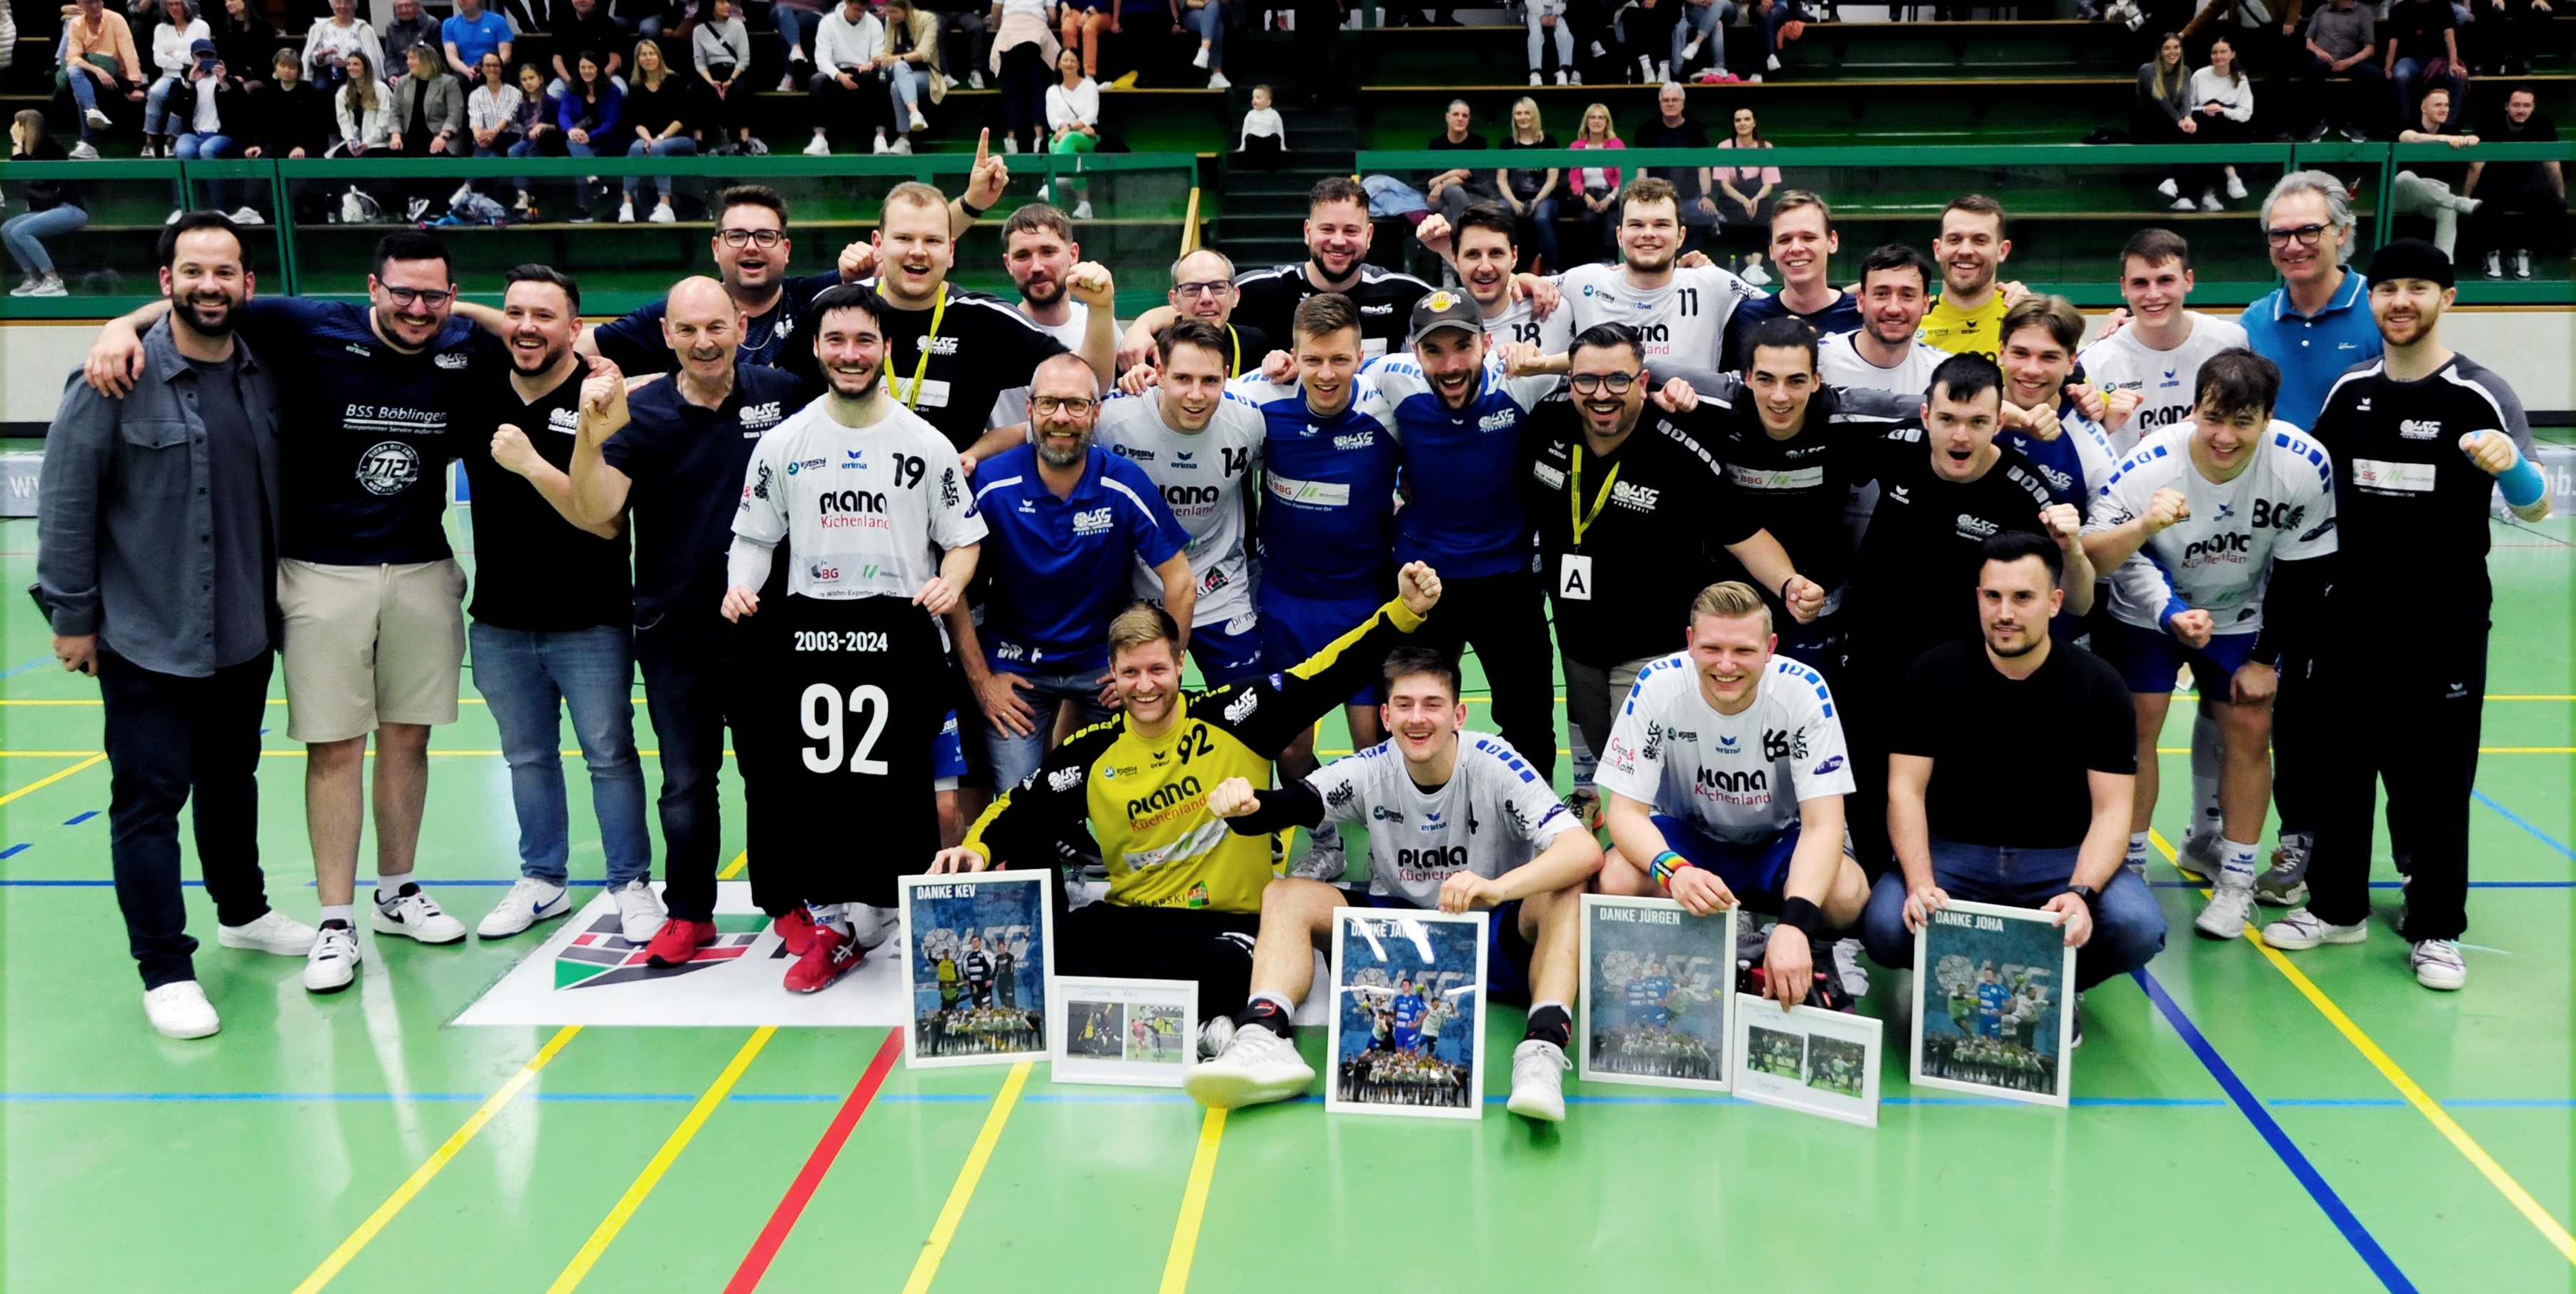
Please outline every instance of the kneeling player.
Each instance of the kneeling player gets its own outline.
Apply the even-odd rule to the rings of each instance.
[[[1371,825],[1372,907],[1491,910],[1488,990],[1532,1001],[1527,1036],[1514,1053],[1511,1111],[1550,1122],[1563,1119],[1562,1081],[1577,975],[1579,895],[1600,862],[1600,849],[1539,776],[1500,737],[1462,731],[1466,716],[1456,664],[1436,649],[1406,645],[1387,656],[1381,715],[1391,738],[1274,790],[1258,791],[1244,779],[1228,779],[1211,794],[1208,810],[1239,833],[1262,835],[1292,825],[1315,830],[1327,822]],[[1326,946],[1345,892],[1322,881],[1290,877],[1272,881],[1264,892],[1250,999],[1224,1052],[1191,1071],[1184,1086],[1199,1101],[1222,1109],[1285,1098],[1302,1092],[1314,1076],[1290,1040],[1290,1013],[1311,985],[1311,948]],[[1398,1050],[1417,1023],[1436,1036],[1437,1022],[1424,1020],[1421,999],[1407,992],[1395,999]]]
[[[1844,796],[1854,789],[1842,729],[1830,691],[1815,669],[1789,658],[1776,658],[1770,611],[1752,586],[1730,580],[1704,589],[1692,605],[1686,651],[1646,665],[1617,717],[1594,777],[1604,795],[1613,848],[1602,866],[1600,889],[1615,895],[1666,894],[1699,916],[1740,904],[1779,917],[1764,956],[1765,994],[1790,1007],[1806,1000],[1813,988],[1815,938],[1855,925],[1870,893],[1863,872],[1844,852]]]

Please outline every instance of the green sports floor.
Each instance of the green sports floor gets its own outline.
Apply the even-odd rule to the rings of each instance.
[[[2576,530],[2496,528],[2497,625],[2475,818],[2469,988],[2439,996],[2405,974],[2388,862],[2370,942],[2291,956],[2190,934],[2198,896],[2162,864],[2153,872],[2175,933],[2144,976],[2091,991],[2070,1110],[1915,1092],[1904,1080],[1902,1031],[1893,1031],[1876,1131],[1698,1094],[1570,1083],[1567,1122],[1536,1128],[1499,1109],[1509,1064],[1490,1065],[1487,1116],[1478,1124],[1326,1115],[1318,1098],[1210,1119],[1178,1093],[1052,1086],[1043,1066],[906,1072],[878,1029],[462,1028],[446,1023],[534,947],[537,936],[435,949],[374,940],[357,992],[308,996],[291,960],[211,947],[212,909],[191,889],[199,972],[226,1021],[217,1038],[176,1043],[149,1031],[108,884],[107,793],[94,686],[53,669],[45,627],[20,598],[0,612],[0,912],[5,912],[5,1290],[13,1292],[748,1290],[971,1291],[1657,1290],[1709,1285],[1834,1290],[2564,1290],[2573,1288],[2570,1016],[2576,677],[2569,639]],[[506,780],[489,719],[473,704],[441,733],[418,873],[470,926],[516,874]],[[264,837],[272,898],[312,920],[297,749],[283,737],[282,709],[268,740]],[[13,588],[33,579],[34,522],[0,522],[0,570]],[[574,795],[574,874],[597,881],[602,863],[585,796]],[[1505,1058],[1519,1014],[1498,1008],[1488,1028]],[[1890,1017],[1883,972],[1867,1009]],[[2185,816],[2168,794],[2164,835]]]

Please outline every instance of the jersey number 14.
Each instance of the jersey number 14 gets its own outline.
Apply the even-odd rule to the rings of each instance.
[[[847,772],[880,776],[888,773],[888,762],[870,757],[889,719],[889,698],[882,688],[868,683],[850,689],[845,700],[837,687],[819,682],[807,688],[800,699],[799,716],[806,737],[825,743],[820,747],[799,748],[806,768],[815,773],[830,773],[840,769],[845,745],[844,708],[850,714],[869,713],[870,719],[847,763]]]

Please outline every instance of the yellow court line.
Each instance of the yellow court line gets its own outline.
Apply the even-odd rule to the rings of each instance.
[[[1017,1101],[1033,1064],[1022,1060],[1014,1064],[993,1103],[980,1132],[903,1289],[903,1294],[925,1294],[931,1285],[1000,1134]]]
[[[103,705],[103,700],[94,698],[86,699],[73,698],[69,699],[0,699],[0,706],[78,706],[97,707]],[[488,701],[477,697],[459,697],[459,705],[486,705]],[[274,697],[266,700],[265,704],[271,706],[285,706],[288,702],[284,697]],[[631,697],[631,704],[644,705],[647,700],[642,697]],[[2487,699],[2507,699],[2491,697]]]
[[[2249,921],[2243,935],[2383,1076],[2423,1116],[2571,1263],[2576,1263],[2576,1239],[2462,1128],[2342,1010],[2278,950],[2267,944]],[[2160,833],[2150,830],[2150,841],[2171,863],[2176,852]]]
[[[747,865],[747,849],[738,853],[718,874],[718,880],[729,880],[741,876]]]
[[[455,1155],[461,1151],[495,1115],[514,1099],[583,1027],[577,1025],[562,1027],[516,1074],[494,1093],[294,1290],[292,1294],[313,1294],[329,1283]]]
[[[1,806],[80,772],[104,761],[106,757],[103,753],[90,754],[79,763],[56,772],[26,786],[0,796]],[[77,756],[86,752],[55,752],[61,756]]]
[[[1185,1294],[1226,1120],[1226,1109],[1212,1107],[1206,1111],[1161,1285],[1158,1294]]]
[[[697,1102],[548,1289],[546,1294],[566,1294],[577,1287],[711,1115],[775,1032],[776,1026],[760,1026]]]

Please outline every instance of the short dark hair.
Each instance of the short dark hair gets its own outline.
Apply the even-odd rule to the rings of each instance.
[[[1999,201],[1985,195],[1971,193],[1956,197],[1946,204],[1940,213],[1938,224],[1946,222],[1947,215],[1954,211],[1994,217],[1998,225],[1998,237],[2001,237],[2007,218],[2005,209]]]
[[[2046,332],[2055,343],[2068,351],[2070,358],[2076,353],[2086,326],[2084,316],[2067,298],[2051,294],[2035,294],[2025,298],[2008,311],[2000,327],[1997,339],[1999,344],[2007,342],[2016,333],[2025,328],[2036,327]]]
[[[762,185],[741,185],[727,188],[719,193],[714,204],[714,221],[720,229],[725,215],[734,207],[746,205],[758,206],[772,211],[778,218],[783,231],[789,220],[785,198],[777,189]]]
[[[1182,317],[1156,335],[1155,341],[1159,357],[1164,367],[1168,368],[1174,348],[1183,345],[1192,345],[1207,349],[1218,355],[1230,372],[1231,364],[1227,333],[1218,326],[1200,318]]]
[[[580,289],[572,277],[549,265],[534,263],[524,263],[506,272],[504,278],[504,290],[521,282],[541,282],[556,286],[564,293],[574,313],[578,315],[581,298]]]
[[[1784,315],[1763,321],[1745,338],[1741,357],[1744,367],[1749,370],[1754,350],[1765,348],[1801,349],[1806,355],[1812,373],[1817,367],[1817,337],[1814,329],[1802,319],[1792,315]]]
[[[1642,340],[1637,330],[1627,324],[1603,323],[1591,326],[1575,336],[1569,344],[1568,354],[1581,349],[1628,349],[1642,366],[1643,361]]]
[[[809,306],[804,324],[810,337],[819,338],[823,331],[823,324],[829,314],[837,311],[855,309],[865,313],[871,322],[882,328],[884,304],[874,289],[856,284],[839,284],[818,293]]]
[[[1999,395],[2003,377],[1995,360],[1978,353],[1958,353],[1951,356],[1935,368],[1929,380],[1927,398],[1937,395],[1955,402],[1971,402],[1992,390]]]
[[[245,270],[249,269],[249,248],[238,227],[229,217],[219,211],[199,210],[186,212],[161,229],[157,247],[157,263],[165,268],[174,265],[178,240],[181,235],[201,229],[220,229],[234,238]]]
[[[2051,588],[2061,587],[2064,579],[2064,557],[2058,545],[2048,537],[2029,531],[2016,530],[2002,532],[1983,540],[1980,546],[1981,565],[1987,562],[2015,563],[2025,558],[2038,557],[2048,573]]]
[[[1467,229],[1476,228],[1500,233],[1508,243],[1517,246],[1517,220],[1508,209],[1498,202],[1480,201],[1467,206],[1452,231],[1452,248],[1456,247]]]
[[[1309,297],[1297,306],[1292,317],[1292,338],[1299,338],[1327,336],[1346,329],[1357,329],[1360,324],[1360,315],[1350,297],[1337,293],[1322,293]]]
[[[1918,275],[1925,293],[1929,293],[1939,276],[1925,255],[1908,245],[1897,242],[1876,247],[1861,260],[1861,282],[1865,287],[1869,273],[1891,270],[1910,270]]]
[[[386,234],[375,246],[370,274],[381,280],[386,265],[392,261],[411,261],[434,260],[442,263],[452,279],[452,256],[443,241],[426,231],[406,229]]]
[[[1030,202],[1014,210],[1003,223],[1002,236],[1006,244],[1010,235],[1025,232],[1044,232],[1051,233],[1069,243],[1075,241],[1071,221],[1066,212],[1050,203],[1042,202]]]
[[[1435,647],[1420,645],[1407,645],[1393,648],[1385,658],[1383,678],[1390,693],[1397,680],[1410,676],[1427,675],[1437,677],[1444,683],[1453,702],[1460,698],[1462,687],[1461,675],[1457,662],[1445,652]]]
[[[2257,413],[2267,418],[2276,405],[2280,384],[2280,372],[2275,362],[2243,347],[2221,350],[2203,362],[2198,375],[2194,398],[2195,410],[2204,403],[2224,419],[2244,413]]]
[[[2132,259],[2143,260],[2150,268],[2172,261],[2178,262],[2180,268],[2189,270],[2191,262],[2188,242],[2184,237],[2172,231],[2158,227],[2149,227],[2138,231],[2130,237],[2121,249],[2118,265],[2124,278],[2127,264]]]
[[[1347,176],[1335,175],[1320,180],[1310,189],[1308,197],[1309,215],[1316,209],[1329,204],[1340,202],[1357,203],[1364,213],[1368,211],[1369,201],[1366,191],[1359,183]]]
[[[1788,189],[1780,192],[1774,199],[1770,222],[1774,227],[1782,215],[1803,208],[1812,208],[1818,211],[1824,222],[1825,232],[1830,236],[1838,232],[1830,206],[1821,196],[1811,191],[1799,189]]]

